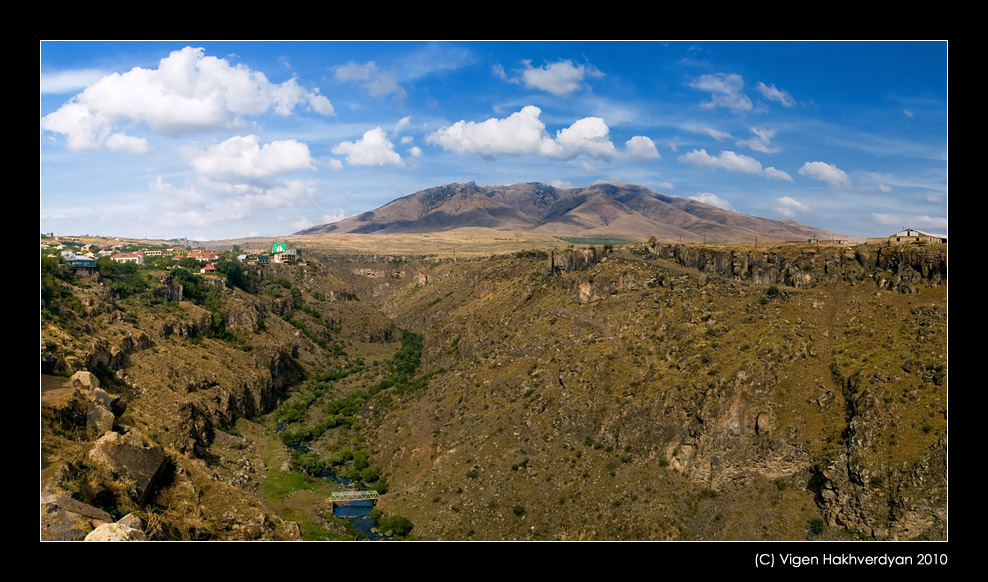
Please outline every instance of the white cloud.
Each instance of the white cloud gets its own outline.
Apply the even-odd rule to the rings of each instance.
[[[874,222],[886,226],[897,228],[909,227],[916,228],[931,228],[946,229],[948,225],[947,218],[924,215],[904,215],[873,213],[871,216]]]
[[[925,196],[925,198],[928,202],[934,203],[938,203],[942,202],[942,198],[937,195],[929,194]]]
[[[351,62],[336,68],[335,77],[339,81],[359,83],[373,97],[384,97],[392,94],[398,99],[403,99],[408,94],[398,83],[398,78],[396,73],[392,71],[385,71],[379,68],[373,60],[363,64]]]
[[[397,135],[406,127],[410,126],[410,115],[402,118],[396,123],[394,128],[393,133]]]
[[[831,187],[836,188],[841,187],[850,188],[851,184],[850,180],[846,173],[841,170],[834,165],[819,161],[815,162],[807,162],[799,169],[798,173],[828,183]]]
[[[345,213],[343,209],[337,209],[337,212],[323,214],[321,218],[314,220],[301,216],[288,224],[297,231],[306,229],[317,225],[334,223],[344,219],[345,217]]]
[[[755,136],[747,140],[736,141],[736,145],[746,147],[764,153],[776,153],[781,150],[777,147],[771,146],[770,142],[775,133],[775,130],[764,130],[753,127],[749,129]]]
[[[909,110],[903,110],[903,114],[907,116],[908,117],[913,118],[914,116],[914,114]]]
[[[231,185],[246,184],[257,186],[273,186],[276,178],[294,171],[315,168],[307,145],[294,140],[275,141],[261,146],[257,135],[233,136],[222,143],[211,146],[194,157],[190,163],[199,175],[213,181]]]
[[[332,153],[346,156],[346,160],[352,165],[369,166],[389,166],[403,167],[404,163],[399,155],[395,152],[393,143],[387,138],[386,134],[382,128],[378,127],[364,133],[363,137],[357,142],[345,141],[331,149]]]
[[[97,69],[82,69],[80,70],[71,70],[52,73],[42,74],[40,80],[40,90],[41,94],[59,94],[68,93],[81,90],[104,77],[108,73]]]
[[[742,91],[744,84],[743,79],[740,75],[734,74],[715,73],[701,76],[688,84],[694,89],[711,93],[711,100],[700,104],[701,109],[712,109],[718,107],[725,107],[736,113],[753,110],[753,106],[751,101]]]
[[[798,213],[808,212],[810,208],[804,204],[788,196],[776,199],[779,205],[775,208],[777,212],[787,217],[791,217]]]
[[[599,171],[594,165],[585,160],[579,160],[578,164],[585,172],[590,173],[598,173]]]
[[[774,84],[769,87],[764,82],[759,82],[756,87],[763,97],[771,101],[776,101],[787,107],[791,107],[795,105],[795,100],[789,92],[782,90],[776,88]]]
[[[236,127],[244,115],[260,115],[270,110],[279,115],[290,115],[295,107],[303,104],[323,115],[333,115],[332,105],[318,90],[308,91],[302,88],[294,78],[280,84],[271,84],[264,74],[242,65],[231,66],[226,60],[205,56],[203,48],[185,47],[160,60],[158,69],[135,68],[123,74],[112,73],[91,84],[56,111],[42,118],[41,129],[66,135],[69,149],[92,149],[112,145],[125,151],[134,151],[136,142],[115,129],[119,126],[145,125],[153,131],[171,136]],[[109,140],[112,135],[123,136]]]
[[[108,150],[116,153],[143,154],[150,152],[150,147],[148,143],[145,139],[126,135],[121,133],[114,133],[107,137],[104,144]]]
[[[880,192],[885,193],[890,193],[894,191],[895,190],[891,187],[884,184],[878,184],[877,188]]]
[[[668,182],[664,182],[656,185],[659,189],[660,188],[667,190],[673,190],[675,189],[674,185]]]
[[[343,165],[342,161],[331,157],[328,161],[328,165],[332,171],[338,171],[343,169]]]
[[[408,150],[410,155],[414,157],[421,157],[423,154],[422,150],[418,146],[414,146]]]
[[[689,197],[689,198],[715,207],[731,211],[735,211],[734,207],[726,200],[711,193],[702,193]]]
[[[649,161],[660,158],[661,156],[652,140],[645,136],[635,136],[626,141],[626,155],[633,160],[642,161]]]
[[[699,127],[698,130],[709,135],[718,141],[732,137],[729,133],[717,130],[712,128],[706,127]]]
[[[591,65],[577,65],[568,60],[563,60],[553,63],[549,63],[542,67],[533,68],[529,60],[522,61],[524,67],[514,81],[523,83],[526,87],[539,89],[561,97],[565,97],[583,87],[585,78],[602,77],[603,73]],[[503,68],[495,69],[495,73],[505,79]]]
[[[571,158],[582,153],[598,159],[611,159],[617,155],[617,151],[609,138],[609,129],[604,120],[598,117],[587,117],[574,122],[570,127],[562,129],[557,133],[556,142],[562,150],[556,157]]]
[[[719,156],[711,156],[703,148],[678,157],[681,162],[688,162],[701,167],[710,167],[759,175],[767,178],[793,181],[787,173],[772,167],[763,168],[761,164],[753,158],[730,151],[722,151]]]

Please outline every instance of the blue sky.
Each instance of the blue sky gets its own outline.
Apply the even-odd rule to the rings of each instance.
[[[200,239],[282,235],[363,212],[422,189],[457,181],[493,185],[538,181],[564,187],[584,187],[600,181],[626,182],[752,215],[784,219],[856,236],[882,236],[905,226],[947,234],[947,42],[40,42],[40,222],[42,232],[158,238],[186,237]]]

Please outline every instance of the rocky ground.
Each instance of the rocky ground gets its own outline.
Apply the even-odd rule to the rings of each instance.
[[[319,427],[302,462],[327,464],[370,485],[388,483],[379,507],[386,515],[407,516],[421,539],[943,539],[946,534],[947,337],[946,248],[782,247],[771,249],[637,245],[540,251],[465,260],[315,253],[307,265],[267,268],[249,292],[226,285],[207,301],[184,301],[167,275],[151,277],[148,290],[121,299],[98,281],[63,281],[79,303],[43,318],[42,437],[42,539],[81,539],[91,535],[154,539],[345,539],[353,533],[326,515],[324,498],[335,486],[309,475],[275,430],[290,420],[291,431]],[[412,376],[402,376],[399,356],[415,333],[423,337]]]

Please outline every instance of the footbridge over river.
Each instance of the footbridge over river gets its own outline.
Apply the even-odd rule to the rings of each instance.
[[[380,495],[377,491],[371,490],[367,490],[363,491],[340,491],[331,493],[329,500],[333,505],[334,507],[339,504],[345,504],[353,501],[376,500],[380,499]]]

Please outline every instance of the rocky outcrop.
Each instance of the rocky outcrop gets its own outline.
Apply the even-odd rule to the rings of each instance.
[[[72,498],[67,494],[48,491],[41,491],[41,540],[75,541],[84,539],[91,530],[101,525],[114,522],[112,516],[107,512]]]
[[[163,470],[165,458],[162,452],[155,448],[144,446],[142,435],[133,429],[125,434],[107,432],[96,441],[88,456],[91,461],[109,472],[111,476],[120,480],[133,488],[135,501],[143,505],[148,493]]]
[[[799,288],[811,288],[825,281],[856,282],[871,278],[879,288],[913,293],[915,285],[938,285],[946,282],[947,251],[939,246],[926,248],[857,246],[853,249],[840,247],[821,247],[817,250],[794,249],[737,251],[678,245],[655,246],[654,253],[664,258],[672,259],[682,265],[708,273],[714,273],[759,284],[779,284]]]

